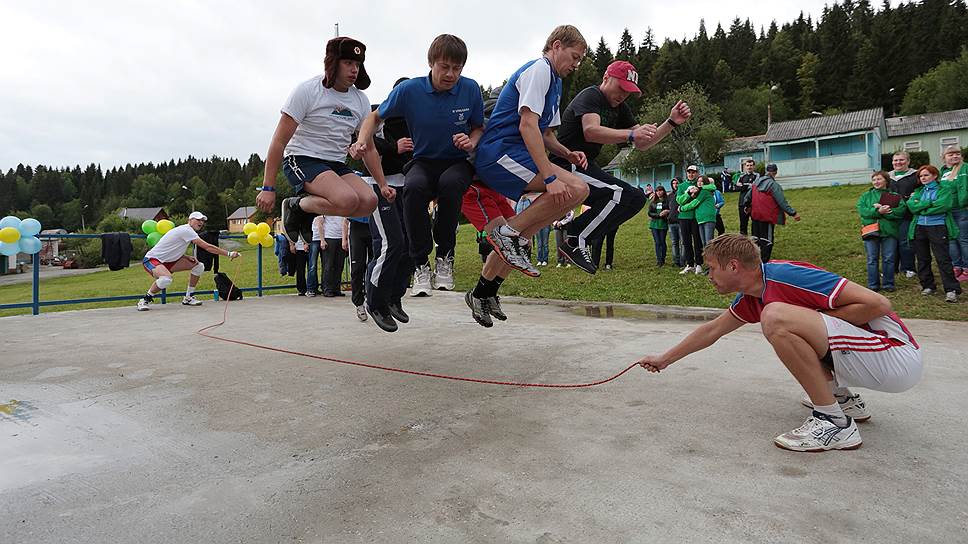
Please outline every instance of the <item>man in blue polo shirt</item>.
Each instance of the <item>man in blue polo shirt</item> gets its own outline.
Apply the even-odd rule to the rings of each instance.
[[[384,102],[363,122],[357,142],[349,150],[354,158],[363,158],[382,196],[389,201],[379,157],[372,145],[372,138],[382,120],[391,117],[402,117],[409,128],[413,142],[413,160],[405,169],[406,180],[403,193],[404,219],[410,242],[409,252],[416,268],[411,296],[427,296],[434,289],[452,290],[454,253],[457,227],[463,195],[472,181],[473,169],[467,157],[475,148],[483,132],[483,100],[478,82],[460,75],[467,58],[466,44],[454,35],[442,34],[433,41],[427,54],[431,70],[428,76],[410,79],[395,87]],[[436,220],[432,226],[427,207],[435,198],[437,202]],[[435,273],[431,273],[429,258],[435,240],[437,244]]]

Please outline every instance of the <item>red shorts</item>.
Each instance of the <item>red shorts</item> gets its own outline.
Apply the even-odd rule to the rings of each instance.
[[[180,259],[176,261],[172,262],[162,263],[158,260],[154,258],[145,258],[142,263],[144,268],[148,274],[153,276],[152,271],[155,268],[161,264],[171,272],[174,265],[178,263]]]
[[[515,215],[514,209],[504,195],[476,181],[470,185],[463,197],[461,212],[478,231],[483,231],[486,224],[498,217],[510,218]]]

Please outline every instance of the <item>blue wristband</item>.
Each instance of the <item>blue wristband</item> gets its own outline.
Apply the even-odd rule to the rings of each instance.
[[[551,176],[545,179],[544,178],[544,183],[547,185],[553,182],[557,179],[556,175],[551,175]]]
[[[628,134],[627,141],[629,143],[634,143],[635,139],[635,134],[633,130],[630,130]]]
[[[276,191],[275,187],[267,186],[263,185],[262,187],[258,188],[258,192],[259,191],[277,192]]]

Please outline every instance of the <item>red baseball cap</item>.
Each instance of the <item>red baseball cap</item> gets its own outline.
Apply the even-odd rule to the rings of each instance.
[[[627,92],[640,94],[641,92],[638,86],[638,75],[634,66],[630,63],[626,61],[615,61],[608,65],[606,72],[607,76],[612,77],[618,80],[621,88]]]

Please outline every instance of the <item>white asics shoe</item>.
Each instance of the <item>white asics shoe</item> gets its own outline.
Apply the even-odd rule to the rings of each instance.
[[[844,401],[837,399],[839,404],[845,415],[858,422],[863,422],[869,420],[871,416],[870,412],[866,409],[866,404],[859,394],[849,395]],[[800,400],[801,404],[809,408],[813,409],[814,405],[808,396],[804,395]]]
[[[192,306],[198,306],[202,305],[202,301],[199,300],[192,295],[189,295],[182,298],[181,305]]]
[[[703,270],[702,265],[696,265],[694,269],[694,273],[697,275],[699,275],[703,274]]]
[[[152,303],[151,301],[145,298],[141,298],[137,304],[137,311],[147,311],[151,309],[150,307]]]
[[[368,316],[366,312],[365,307],[361,305],[356,307],[356,315],[358,319],[362,322],[368,321],[367,320]]]
[[[437,257],[435,263],[436,267],[432,280],[432,285],[434,289],[440,290],[453,291],[454,287],[453,271],[454,267],[454,260],[452,255],[443,258]]]
[[[416,268],[414,275],[410,296],[414,297],[425,296],[430,296],[432,289],[432,275],[429,263]]]
[[[818,452],[836,449],[850,450],[859,448],[862,443],[855,421],[849,418],[847,427],[840,427],[835,424],[825,415],[815,411],[800,427],[774,438],[775,445],[781,448],[793,451],[808,452]]]
[[[681,275],[683,275],[693,271],[693,267],[691,266],[686,266],[678,273]]]
[[[909,279],[916,277],[916,272],[911,270],[907,270],[909,271],[905,271],[905,277]]]

